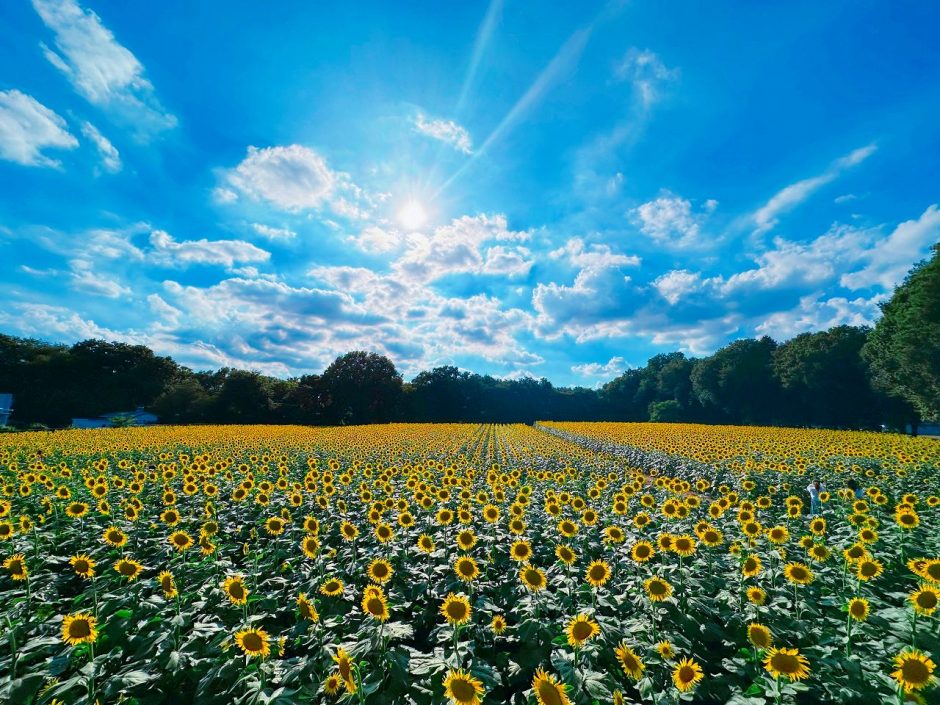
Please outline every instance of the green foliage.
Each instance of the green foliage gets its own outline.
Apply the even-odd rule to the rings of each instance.
[[[891,299],[882,305],[883,315],[872,332],[863,350],[863,356],[871,366],[874,384],[886,392],[909,401],[924,419],[940,420],[940,245],[936,245],[931,259],[916,266],[902,285],[896,289]]]

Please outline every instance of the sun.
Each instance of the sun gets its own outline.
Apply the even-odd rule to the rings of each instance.
[[[406,202],[399,210],[397,214],[397,218],[401,226],[410,231],[418,230],[427,220],[427,213],[423,205],[419,202],[413,199]]]

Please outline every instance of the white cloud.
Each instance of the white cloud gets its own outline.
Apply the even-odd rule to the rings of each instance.
[[[823,298],[823,293],[817,292],[801,298],[798,306],[792,309],[771,314],[763,322],[756,326],[756,332],[760,335],[768,335],[779,341],[789,339],[801,333],[824,330],[838,325],[871,326],[880,316],[879,303],[885,299],[887,295],[879,295],[872,298],[858,298],[851,300],[845,297],[837,297]]]
[[[53,32],[56,51],[43,44],[42,48],[47,59],[68,78],[77,92],[93,104],[108,110],[132,125],[142,135],[173,127],[177,124],[176,118],[165,110],[156,97],[152,85],[144,76],[144,67],[130,51],[119,43],[93,11],[84,9],[74,0],[33,0],[33,6],[46,26]]]
[[[231,267],[238,263],[264,262],[270,260],[270,253],[248,242],[235,240],[222,240],[210,241],[206,239],[183,241],[177,241],[164,231],[156,230],[150,234],[150,243],[153,248],[153,254],[149,259],[157,263],[169,266],[182,266],[190,264],[207,264]]]
[[[377,200],[354,184],[348,174],[332,170],[322,155],[302,145],[294,144],[287,146],[277,146],[262,148],[249,146],[246,158],[226,175],[230,188],[220,187],[213,193],[217,202],[228,203],[237,199],[236,190],[254,200],[265,202],[281,210],[294,213],[306,210],[329,208],[336,214],[349,219],[363,219],[368,217]]]
[[[637,256],[615,253],[607,244],[593,244],[587,245],[581,237],[570,238],[562,247],[548,253],[551,259],[564,259],[573,266],[581,268],[592,268],[596,269],[625,266],[638,266],[642,260]]]
[[[702,285],[701,275],[687,270],[673,270],[662,275],[653,281],[653,285],[670,305],[675,305],[682,298],[701,289]]]
[[[714,199],[707,200],[702,211],[698,213],[693,212],[692,203],[686,199],[666,193],[658,198],[642,204],[631,211],[642,232],[660,244],[676,247],[687,247],[696,243],[699,238],[701,227],[709,213],[714,211],[718,204]]]
[[[572,372],[585,377],[597,377],[607,379],[617,377],[629,368],[624,358],[620,356],[614,356],[606,363],[588,363],[571,366]]]
[[[469,273],[485,274],[510,273],[506,267],[514,273],[525,272],[532,263],[528,261],[529,251],[518,247],[513,250],[501,249],[494,252],[491,258],[485,244],[492,241],[527,241],[531,234],[527,231],[509,231],[505,215],[464,216],[453,220],[450,224],[436,228],[431,234],[415,232],[407,234],[404,254],[392,264],[394,272],[417,281],[429,282],[450,274]]]
[[[111,173],[116,173],[120,171],[122,167],[120,156],[118,151],[108,139],[93,125],[86,121],[82,125],[82,131],[83,135],[92,141],[96,147],[101,158],[102,165],[105,170]]]
[[[259,223],[253,223],[251,227],[258,234],[267,239],[272,241],[283,240],[289,240],[296,237],[296,232],[286,228],[278,228]]]
[[[429,119],[423,114],[419,112],[414,121],[415,129],[419,132],[432,138],[445,143],[466,154],[472,154],[472,142],[469,132],[463,127],[452,120],[434,119]]]
[[[647,108],[657,101],[661,96],[663,85],[677,79],[680,73],[678,69],[669,69],[656,54],[648,49],[641,50],[633,46],[614,68],[614,76],[617,81],[631,81],[643,106]]]
[[[352,236],[348,238],[359,250],[374,254],[388,252],[399,247],[403,241],[401,233],[392,228],[370,225],[363,229],[358,236]]]
[[[876,285],[890,291],[902,281],[911,267],[919,260],[928,256],[931,244],[940,243],[940,211],[934,203],[926,209],[917,220],[910,220],[900,223],[888,237],[877,241],[872,248],[865,252],[862,258],[867,264],[863,269],[842,275],[840,282],[846,288],[854,290]]]
[[[531,251],[524,247],[514,247],[494,246],[487,250],[485,260],[481,272],[492,275],[502,274],[511,278],[528,274],[534,262],[531,258]]]
[[[27,166],[60,167],[62,163],[42,153],[46,149],[75,149],[78,145],[78,141],[68,130],[65,120],[27,94],[14,90],[0,92],[0,159],[15,162]]]
[[[778,224],[780,215],[794,208],[808,198],[821,187],[835,180],[848,169],[861,163],[876,151],[876,146],[872,144],[857,149],[832,163],[826,171],[819,175],[802,180],[787,186],[779,191],[762,207],[754,213],[753,218],[756,228],[755,232],[759,234],[770,230]]]
[[[79,258],[72,260],[69,264],[72,271],[70,277],[70,287],[74,290],[90,294],[112,298],[126,297],[132,295],[132,290],[109,278],[97,269],[92,261],[85,259]]]

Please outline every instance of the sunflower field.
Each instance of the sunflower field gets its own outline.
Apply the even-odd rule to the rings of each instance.
[[[875,703],[940,702],[935,660],[940,653],[940,441],[887,434],[678,424],[544,423],[534,425],[398,424],[357,427],[226,426],[164,427],[11,434],[0,438],[0,702],[18,705],[92,703],[342,703],[591,705],[595,703]],[[812,499],[807,486],[821,482]]]

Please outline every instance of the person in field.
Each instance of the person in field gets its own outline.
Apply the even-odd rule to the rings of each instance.
[[[814,480],[806,488],[809,494],[811,502],[810,514],[815,515],[821,511],[820,493],[825,492],[826,491],[825,486],[818,480]]]
[[[864,493],[856,479],[850,478],[847,483],[848,488],[853,492],[855,499],[863,499]]]

